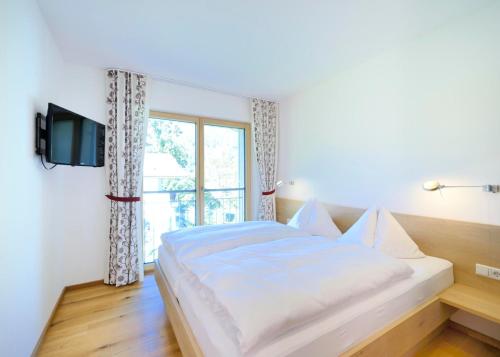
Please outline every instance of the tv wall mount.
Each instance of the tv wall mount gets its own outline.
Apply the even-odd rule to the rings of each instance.
[[[36,114],[35,121],[36,131],[35,129],[36,134],[35,141],[36,154],[41,155],[46,155],[47,133],[46,124],[46,120],[45,116],[38,112]]]
[[[38,112],[37,112],[35,119],[35,150],[36,154],[40,155],[40,159],[43,167],[47,170],[51,170],[58,165],[56,164],[50,167],[46,167],[43,157],[46,153],[47,145],[47,129],[46,124],[47,126],[46,117]]]

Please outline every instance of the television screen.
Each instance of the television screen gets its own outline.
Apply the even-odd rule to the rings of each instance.
[[[49,103],[47,118],[47,149],[46,153],[47,161],[51,163],[57,164],[77,166],[88,166],[99,167],[104,165],[105,128],[104,125],[53,104]]]

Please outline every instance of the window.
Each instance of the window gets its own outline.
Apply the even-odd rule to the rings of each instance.
[[[235,223],[244,221],[249,211],[250,175],[250,124],[156,112],[151,112],[148,122],[144,164],[143,191],[144,243],[144,262],[148,263],[157,258],[157,248],[161,244],[160,237],[162,233],[201,224],[214,224]]]

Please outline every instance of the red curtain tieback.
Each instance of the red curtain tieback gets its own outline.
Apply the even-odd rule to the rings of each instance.
[[[272,189],[274,190],[262,192],[263,197],[264,196],[271,195],[275,193],[275,189]]]
[[[122,197],[114,196],[110,194],[104,196],[113,201],[124,202],[137,202],[141,200],[141,198],[139,197]]]

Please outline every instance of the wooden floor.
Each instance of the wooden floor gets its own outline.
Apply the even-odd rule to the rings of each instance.
[[[168,321],[160,294],[153,275],[146,275],[143,283],[119,288],[102,285],[80,288],[66,292],[58,309],[39,351],[39,356],[165,356],[180,357],[181,354],[171,326]]]
[[[118,288],[102,285],[93,286],[67,291],[49,329],[40,349],[39,356],[160,356],[177,357],[181,356],[172,328],[166,316],[162,300],[153,275],[146,275],[145,281],[141,284]],[[451,328],[447,328],[428,345],[418,352],[418,357],[455,356],[500,356],[500,351]]]
[[[447,327],[444,331],[421,350],[417,354],[415,357],[473,357],[496,357],[500,356],[500,350],[493,347],[454,329]]]

